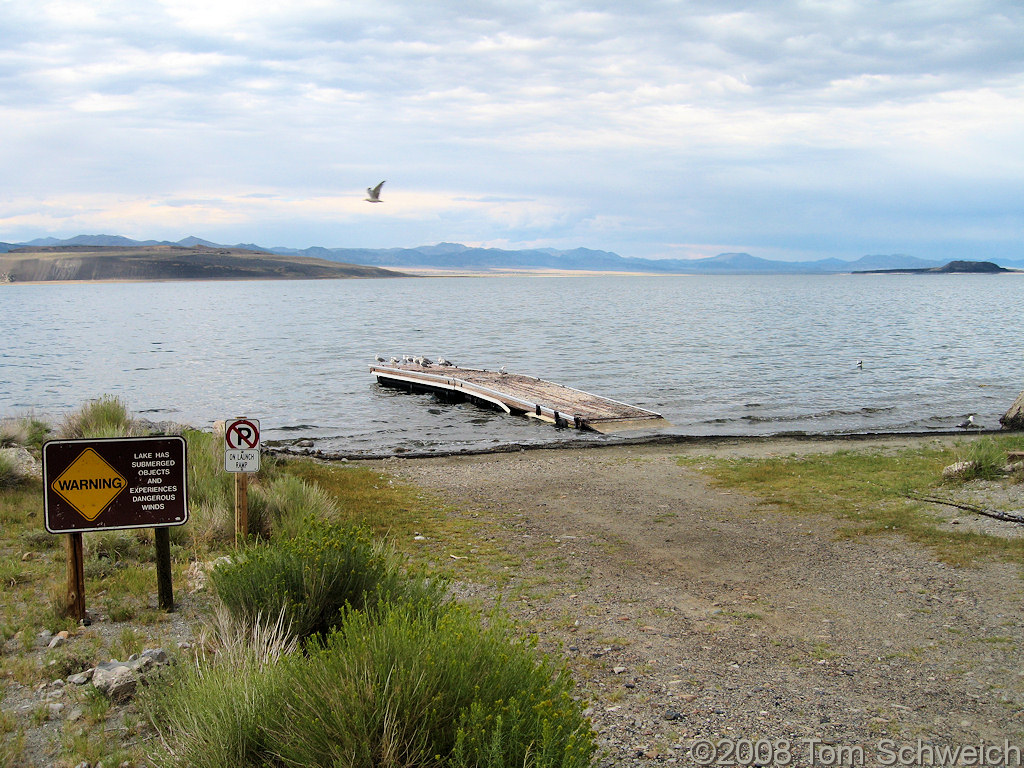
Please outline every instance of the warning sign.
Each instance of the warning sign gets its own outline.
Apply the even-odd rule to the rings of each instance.
[[[44,504],[46,529],[52,533],[68,533],[110,529],[182,525],[187,521],[186,443],[181,436],[153,436],[155,437],[49,441],[43,447]]]
[[[58,478],[52,482],[51,488],[65,500],[88,521],[93,521],[127,486],[127,480],[112,467],[92,448],[86,448]]]

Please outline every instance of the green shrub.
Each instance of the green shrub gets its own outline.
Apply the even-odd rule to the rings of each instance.
[[[106,395],[85,403],[76,410],[65,415],[58,430],[60,437],[66,439],[91,438],[132,437],[141,435],[142,431],[131,419],[126,403],[116,396]]]
[[[423,599],[433,603],[441,603],[443,586],[439,582],[403,575],[394,552],[382,543],[374,541],[364,529],[307,518],[300,532],[293,538],[252,546],[231,562],[220,565],[210,573],[210,583],[217,596],[238,623],[252,624],[262,617],[276,617],[284,608],[286,624],[296,638],[304,638],[331,630],[341,620],[341,609],[347,605],[359,609],[372,606],[391,598]]]
[[[507,626],[495,616],[487,624],[464,607],[450,606],[443,609],[405,602],[368,612],[347,610],[339,630],[274,663],[254,653],[189,669],[173,686],[161,686],[165,699],[152,709],[153,721],[169,751],[151,754],[153,763],[164,766],[236,766],[291,765],[358,768],[413,766],[512,768],[583,768],[590,765],[595,749],[593,734],[579,702],[571,698],[572,684],[566,671],[538,653],[532,643],[512,639]]]
[[[371,767],[385,765],[509,766],[588,766],[593,750],[592,734],[579,704],[570,697],[572,685],[567,673],[537,653],[531,643],[511,640],[507,627],[496,618],[486,627],[477,615],[455,605],[442,612],[407,603],[390,606],[378,616],[350,611],[338,631],[309,649],[308,657],[292,657],[283,662],[295,693],[277,710],[274,722],[267,724],[286,763],[301,765]]]
[[[12,488],[21,484],[23,479],[14,460],[6,455],[0,453],[0,489]]]

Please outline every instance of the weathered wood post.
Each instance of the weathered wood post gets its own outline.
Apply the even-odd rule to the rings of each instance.
[[[85,599],[83,538],[81,532],[67,533],[67,585],[65,607],[65,614],[79,621],[86,619]]]
[[[154,529],[155,539],[155,548],[159,607],[167,612],[174,612],[174,607],[169,531],[168,527],[159,527]]]
[[[236,548],[247,541],[248,537],[248,473],[240,472],[235,474],[235,544]]]

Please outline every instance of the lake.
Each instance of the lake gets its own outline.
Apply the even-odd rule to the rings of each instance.
[[[973,412],[981,425],[993,428],[1024,386],[1024,343],[1018,318],[1024,302],[1024,275],[773,275],[769,276],[626,276],[441,278],[361,280],[0,285],[4,337],[0,352],[0,415],[58,415],[104,393],[121,396],[138,416],[208,427],[215,420],[239,415],[260,418],[264,439],[312,438],[324,450],[354,455],[414,451],[476,450],[511,444],[549,443],[571,439],[609,440],[463,404],[445,405],[429,396],[377,387],[367,368],[377,354],[443,356],[460,365],[526,373],[658,411],[673,424],[669,432],[692,435],[921,431],[950,429]]]

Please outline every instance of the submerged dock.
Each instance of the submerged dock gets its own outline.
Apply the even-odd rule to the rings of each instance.
[[[416,391],[431,391],[448,400],[470,400],[499,409],[511,414],[523,415],[562,427],[571,427],[606,433],[629,430],[654,429],[671,426],[659,413],[530,376],[446,365],[405,362],[401,363],[378,363],[369,367],[380,385]]]

